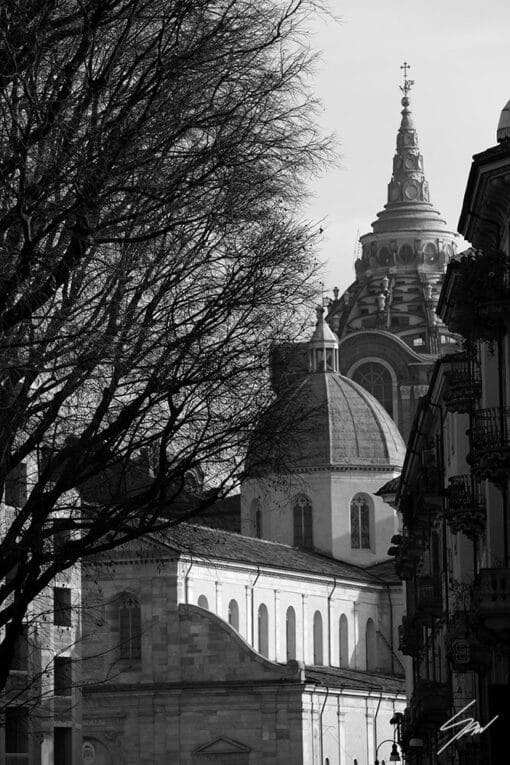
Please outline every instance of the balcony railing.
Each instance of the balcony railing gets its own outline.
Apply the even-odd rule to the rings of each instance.
[[[468,458],[478,479],[483,479],[487,478],[498,485],[507,480],[510,467],[510,407],[494,407],[475,411],[473,414],[471,430],[471,452]]]
[[[388,549],[388,555],[395,556],[396,573],[400,579],[408,581],[413,577],[416,564],[424,553],[425,545],[422,535],[418,534],[413,534],[413,536],[394,535],[391,540],[393,546]]]
[[[462,532],[472,540],[485,530],[486,517],[485,498],[482,493],[479,484],[474,481],[470,475],[457,475],[449,478],[450,485],[447,492],[448,504],[446,515],[446,519],[453,533]]]
[[[408,616],[403,616],[402,623],[398,628],[399,644],[399,649],[404,655],[417,656],[420,646],[420,628],[414,619]]]
[[[481,569],[475,581],[473,601],[476,614],[481,618],[488,629],[510,635],[510,568]]]
[[[465,413],[470,411],[475,401],[479,399],[482,391],[480,366],[476,360],[466,353],[459,353],[447,357],[450,367],[445,373],[445,380],[446,384],[443,397],[447,410],[451,412]]]
[[[436,576],[422,576],[417,579],[416,608],[416,615],[422,621],[427,622],[442,615],[443,610],[441,580]]]

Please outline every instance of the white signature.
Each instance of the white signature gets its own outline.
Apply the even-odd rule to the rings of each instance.
[[[477,735],[483,733],[500,715],[497,715],[490,720],[485,726],[481,726],[480,723],[473,718],[465,718],[460,720],[456,720],[462,713],[474,704],[476,700],[470,702],[441,726],[440,731],[445,731],[453,729],[460,725],[464,726],[443,746],[437,751],[437,755],[441,754],[451,743],[465,735]]]

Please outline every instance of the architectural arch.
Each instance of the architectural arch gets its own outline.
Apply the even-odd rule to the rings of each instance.
[[[231,599],[229,603],[228,610],[228,623],[235,629],[239,632],[239,609],[237,601],[235,599]]]
[[[405,265],[412,263],[415,258],[415,254],[414,249],[409,243],[405,243],[400,246],[399,250],[398,255],[399,262]]]
[[[373,503],[371,498],[367,494],[359,493],[352,498],[350,506],[350,525],[351,549],[372,549],[373,539],[373,529],[374,525],[373,518]]]
[[[287,661],[296,659],[296,617],[294,608],[291,606],[287,609],[286,616],[286,655]]]
[[[141,609],[138,599],[131,594],[125,593],[119,597],[118,611],[119,627],[119,653],[121,659],[133,660],[137,660],[141,659],[141,635],[142,631],[141,620]]]
[[[313,512],[311,500],[307,495],[301,493],[296,495],[293,501],[293,543],[295,547],[311,550],[313,549]]]
[[[394,369],[385,360],[375,357],[369,357],[361,360],[354,364],[349,371],[348,375],[352,380],[360,385],[373,395],[386,410],[398,425],[397,419],[398,407],[398,387],[397,378]]]
[[[253,531],[254,537],[261,539],[263,536],[263,531],[262,508],[261,503],[259,498],[254,498],[251,503],[250,508],[250,519]]]
[[[323,629],[322,616],[320,612],[316,611],[313,618],[313,661],[314,665],[323,665]]]
[[[377,651],[376,632],[373,619],[369,618],[366,624],[365,636],[366,646],[366,667],[367,671],[374,670],[377,668]]]
[[[267,608],[264,604],[260,604],[258,611],[258,650],[263,656],[268,657],[269,650],[268,639],[269,635],[268,614]]]
[[[346,615],[342,614],[339,621],[339,666],[345,668],[349,668],[349,654],[348,631],[348,623]]]
[[[209,607],[208,600],[206,596],[202,594],[203,595],[200,595],[197,601],[197,605],[204,609],[209,610]]]

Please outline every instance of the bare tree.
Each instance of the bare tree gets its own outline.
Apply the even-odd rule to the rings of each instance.
[[[315,106],[305,83],[311,60],[304,36],[308,15],[318,10],[314,0],[104,0],[5,0],[0,10],[0,407],[0,489],[22,479],[23,466],[28,466],[27,494],[3,509],[0,550],[0,689],[26,612],[57,574],[83,558],[187,517],[191,506],[184,501],[187,476],[200,465],[215,490],[197,493],[193,507],[199,510],[239,477],[246,440],[268,395],[267,356],[274,343],[291,340],[300,326],[300,307],[311,298],[314,269],[314,227],[300,219],[299,206],[307,178],[323,164],[329,149],[315,126]],[[84,504],[101,475],[104,488]]]

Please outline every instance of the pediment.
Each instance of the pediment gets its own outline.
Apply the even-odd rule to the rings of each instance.
[[[205,755],[228,754],[234,754],[249,753],[252,749],[243,744],[227,737],[220,737],[212,741],[197,748],[193,752],[194,755]]]

